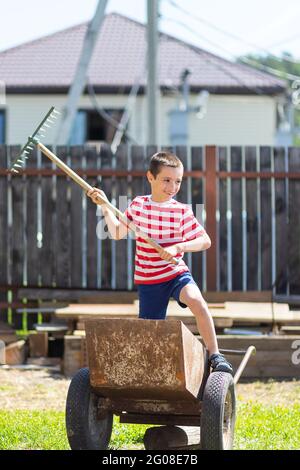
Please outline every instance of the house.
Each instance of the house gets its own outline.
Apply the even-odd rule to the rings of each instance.
[[[160,33],[159,48],[159,83],[160,87],[159,130],[159,144],[170,145],[170,114],[178,109],[181,96],[181,77],[184,70],[189,70],[190,105],[195,111],[188,114],[189,145],[274,145],[276,136],[277,124],[277,103],[285,93],[286,85],[284,81],[245,65],[233,63],[168,35]],[[144,25],[113,12],[105,17],[88,71],[89,91],[81,97],[76,122],[73,130],[71,142],[75,144],[105,140],[111,142],[115,129],[95,110],[95,99],[99,110],[104,110],[118,122],[128,104],[128,95],[134,84],[139,86],[128,125],[128,133],[136,144],[146,144],[146,72],[145,67],[146,45]],[[0,79],[6,84],[6,104],[0,107],[0,143],[19,144],[24,141],[52,104],[60,110],[65,103],[68,90],[73,79],[87,27],[84,23],[13,48],[0,53]],[[206,112],[200,119],[197,109],[200,91],[209,93]],[[51,130],[47,136],[47,144],[52,142],[55,130]]]

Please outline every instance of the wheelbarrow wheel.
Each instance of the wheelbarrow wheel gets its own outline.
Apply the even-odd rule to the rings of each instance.
[[[232,449],[234,436],[235,414],[236,408],[235,389],[233,379],[229,373],[219,372],[212,372],[208,378],[204,391],[202,404],[200,436],[201,436],[201,448],[204,450],[228,450]]]
[[[113,414],[108,412],[104,418],[98,419],[97,415],[98,405],[101,398],[92,391],[90,384],[89,368],[81,368],[73,378],[70,384],[67,396],[66,405],[66,427],[68,440],[72,450],[104,450],[108,448],[109,443],[112,431]]]

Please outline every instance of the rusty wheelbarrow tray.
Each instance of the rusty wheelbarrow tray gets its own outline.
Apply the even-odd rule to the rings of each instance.
[[[73,378],[69,388],[66,406],[66,423],[68,439],[72,449],[104,449],[108,447],[112,430],[113,415],[119,416],[122,423],[131,423],[188,426],[200,426],[201,449],[232,449],[233,442],[235,415],[235,385],[255,348],[251,346],[247,351],[227,351],[228,354],[241,354],[245,355],[233,379],[230,374],[221,372],[210,373],[207,352],[201,343],[185,326],[181,321],[171,320],[162,321],[134,319],[92,319],[85,322],[88,359],[89,368],[81,369]]]

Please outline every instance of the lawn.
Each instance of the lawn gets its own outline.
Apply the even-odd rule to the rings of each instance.
[[[280,449],[293,450],[300,449],[300,434],[297,425],[300,421],[300,405],[296,404],[288,406],[279,405],[269,406],[250,401],[239,405],[235,436],[235,449],[255,450],[262,449]],[[69,449],[65,431],[64,412],[52,410],[0,410],[0,449],[29,449],[58,450]],[[147,426],[135,425],[120,425],[115,418],[113,434],[110,445],[111,449],[143,449],[142,439]]]

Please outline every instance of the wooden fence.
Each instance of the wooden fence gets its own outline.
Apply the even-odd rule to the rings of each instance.
[[[269,290],[286,295],[300,295],[300,148],[242,147],[211,147],[173,148],[185,165],[185,174],[178,200],[192,205],[195,214],[201,219],[212,239],[212,247],[205,253],[186,254],[186,259],[197,283],[203,291],[262,291]],[[7,302],[7,291],[24,288],[133,290],[134,242],[132,237],[117,242],[104,235],[103,219],[96,206],[87,199],[80,188],[62,174],[48,159],[37,152],[32,154],[20,176],[9,176],[6,170],[20,149],[15,146],[0,146],[0,302]],[[106,145],[98,153],[93,147],[58,147],[55,152],[91,184],[103,188],[109,199],[123,210],[135,195],[150,193],[150,188],[144,176],[149,157],[156,151],[156,147],[122,146],[114,156]]]

